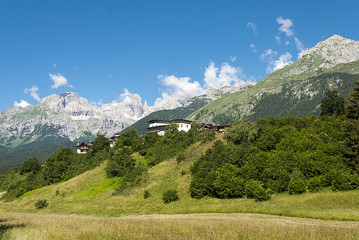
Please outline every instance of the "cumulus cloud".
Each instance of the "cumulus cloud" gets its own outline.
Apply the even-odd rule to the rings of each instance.
[[[36,101],[40,102],[41,100],[41,99],[38,94],[37,92],[39,89],[38,87],[34,85],[33,87],[29,89],[25,88],[24,93],[27,94],[29,93]]]
[[[163,97],[170,96],[173,98],[177,99],[180,103],[184,103],[187,99],[201,94],[205,91],[204,90],[198,81],[193,81],[188,77],[177,77],[173,75],[168,76],[164,75],[159,75],[158,78],[161,82],[162,85],[166,87],[165,91],[162,94]]]
[[[231,62],[235,62],[236,61],[236,57],[235,56],[231,56],[230,59]]]
[[[278,59],[273,62],[272,67],[272,72],[280,69],[284,67],[293,63],[293,61],[291,61],[292,56],[289,52],[285,52],[287,53],[281,55]]]
[[[204,76],[205,88],[208,88],[210,86],[216,88],[220,88],[224,86],[231,86],[236,85],[236,86],[240,85],[249,80],[243,73],[241,68],[232,66],[226,62],[220,65],[222,66],[216,68],[215,63],[211,62],[209,66],[205,69]]]
[[[254,33],[257,33],[257,28],[256,24],[252,22],[248,22],[247,24],[247,28],[251,29]]]
[[[51,78],[54,83],[51,87],[52,88],[56,89],[60,87],[61,86],[66,86],[73,87],[72,85],[68,85],[68,81],[67,80],[61,73],[57,74],[53,74],[49,73],[49,77]]]
[[[279,36],[275,36],[275,38],[278,44],[281,44],[281,40]]]
[[[294,33],[292,29],[291,29],[293,25],[293,20],[288,18],[286,19],[280,16],[276,20],[279,25],[280,23],[279,31],[284,32],[287,37],[292,36]]]
[[[14,106],[21,107],[23,108],[29,106],[30,105],[32,104],[30,104],[26,101],[25,100],[21,100],[20,102],[15,101],[14,104]]]
[[[284,67],[293,63],[291,60],[292,56],[290,53],[286,52],[287,53],[280,55],[277,59],[278,53],[279,52],[273,51],[272,49],[268,49],[264,51],[264,52],[259,58],[261,61],[269,63],[266,70],[268,74],[272,72],[280,69]]]

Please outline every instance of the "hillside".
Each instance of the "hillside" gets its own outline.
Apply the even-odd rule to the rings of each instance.
[[[305,51],[301,57],[291,65],[285,67],[272,73],[257,83],[254,87],[242,92],[229,94],[222,97],[212,102],[193,113],[188,116],[188,119],[207,122],[223,123],[237,119],[244,118],[249,118],[254,120],[271,116],[284,116],[291,115],[295,116],[312,115],[310,114],[318,115],[319,111],[318,109],[320,100],[328,89],[337,88],[345,99],[354,85],[355,81],[359,79],[359,42],[343,38],[337,35],[335,35],[330,38]]]
[[[265,202],[256,202],[250,199],[221,199],[208,197],[198,200],[190,197],[189,188],[191,178],[189,170],[195,160],[199,158],[214,142],[204,144],[195,143],[185,151],[185,160],[178,165],[173,157],[149,169],[149,174],[146,182],[121,195],[113,195],[113,190],[121,179],[117,178],[107,179],[104,170],[106,162],[100,166],[62,183],[47,186],[27,193],[19,199],[12,202],[1,202],[0,207],[0,212],[36,212],[58,214],[74,214],[104,216],[120,216],[136,214],[165,214],[214,213],[238,213],[242,212],[263,213],[286,216],[292,216],[325,219],[350,220],[359,220],[358,200],[359,191],[333,192],[326,188],[318,193],[308,193],[300,195],[274,194],[270,200]],[[162,200],[162,193],[169,188],[174,188],[178,190],[180,200],[169,204],[164,204]],[[46,198],[50,204],[47,208],[35,211],[34,204],[39,198]],[[143,199],[144,190],[148,190],[152,194],[149,198]],[[135,155],[137,161],[143,161],[142,157]],[[221,139],[222,135],[216,138]]]

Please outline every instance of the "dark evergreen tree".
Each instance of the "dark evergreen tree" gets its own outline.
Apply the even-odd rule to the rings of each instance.
[[[330,115],[328,116],[336,115],[340,115],[344,114],[345,110],[345,109],[344,105],[345,101],[343,97],[339,96],[339,91],[336,89],[331,89],[333,90],[328,90],[321,101],[320,108],[321,106],[321,115]]]
[[[349,96],[348,101],[348,105],[346,109],[347,113],[346,115],[345,128],[344,153],[344,157],[345,156],[344,160],[347,166],[351,167],[355,171],[359,172],[359,81],[357,81],[352,93]]]

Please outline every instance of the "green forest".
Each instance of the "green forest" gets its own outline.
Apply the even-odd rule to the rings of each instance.
[[[332,89],[327,91],[322,99],[320,116],[310,116],[296,117],[292,116],[262,119],[252,122],[247,119],[236,121],[227,130],[222,140],[218,140],[200,157],[194,163],[191,168],[190,197],[199,199],[207,196],[215,198],[251,198],[257,201],[265,201],[270,199],[272,194],[287,192],[291,194],[301,194],[307,191],[317,192],[327,187],[334,191],[342,191],[359,189],[359,80],[346,101],[342,98],[338,90]],[[121,178],[114,194],[120,194],[146,180],[148,176],[148,169],[174,156],[178,164],[186,159],[182,151],[195,142],[204,143],[214,141],[216,132],[202,129],[194,122],[189,132],[179,132],[174,124],[168,125],[164,136],[148,133],[143,139],[135,129],[123,133],[112,149],[104,135],[97,135],[93,145],[87,154],[77,154],[69,148],[60,149],[42,164],[35,158],[30,158],[18,168],[14,168],[5,174],[0,174],[0,189],[6,191],[2,198],[8,201],[14,200],[29,191],[48,185],[65,181],[97,166],[106,161],[106,174],[108,178]],[[170,189],[164,199],[165,203],[168,199],[177,200],[176,189]],[[142,155],[142,161],[138,161],[137,155]],[[145,192],[144,197],[149,196],[149,192]]]

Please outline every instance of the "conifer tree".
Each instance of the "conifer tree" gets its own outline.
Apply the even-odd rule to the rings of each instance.
[[[355,171],[359,172],[359,81],[358,79],[352,93],[349,96],[348,101],[348,105],[346,108],[345,135],[344,146],[344,160],[347,166],[351,167]]]
[[[345,110],[345,109],[344,105],[345,101],[343,97],[339,96],[339,91],[336,89],[331,89],[333,90],[328,90],[325,94],[325,95],[321,101],[321,115],[330,115],[328,116],[335,115],[339,115],[344,114]]]

